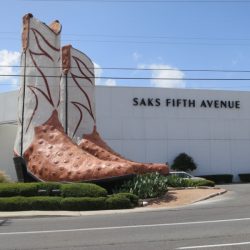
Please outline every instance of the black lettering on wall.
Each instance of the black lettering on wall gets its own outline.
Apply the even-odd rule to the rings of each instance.
[[[156,98],[155,101],[156,105],[155,103],[155,106],[160,106],[161,105],[160,98]]]
[[[133,98],[133,106],[138,106],[138,98]]]
[[[171,103],[171,99],[166,99],[166,106],[168,107]]]
[[[188,100],[188,106],[191,107],[195,107],[196,105],[195,100]]]
[[[200,108],[211,108],[220,109],[218,108],[225,109],[240,109],[240,101],[224,100],[217,100],[201,99],[203,100],[199,100],[198,104]],[[175,98],[177,99],[166,98],[165,101],[165,106],[168,107],[175,107],[179,108],[180,107],[191,108],[195,108],[197,103],[197,100],[193,99],[189,99]],[[133,106],[140,106],[157,107],[161,106],[161,99],[159,98],[141,98],[135,97],[131,100],[133,101]]]
[[[208,100],[206,101],[209,108],[211,108],[212,107],[213,101],[210,101]]]
[[[146,106],[146,103],[143,97],[140,102],[140,106]]]
[[[235,103],[235,107],[236,109],[240,109],[240,101],[236,101]]]
[[[206,109],[206,104],[204,100],[202,100],[200,107],[205,107]]]
[[[230,109],[234,108],[234,102],[232,101],[228,101],[228,106]]]
[[[148,106],[154,106],[153,102],[153,98],[148,98]]]
[[[214,106],[215,108],[219,108],[219,101],[217,100],[214,101]]]
[[[227,102],[225,101],[221,101],[220,104],[221,108],[227,108]]]

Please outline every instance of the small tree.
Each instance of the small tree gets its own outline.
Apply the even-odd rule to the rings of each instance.
[[[192,171],[196,169],[197,167],[196,163],[194,161],[191,156],[190,156],[185,153],[181,153],[175,158],[173,163],[171,167],[172,167],[172,169],[180,171]]]

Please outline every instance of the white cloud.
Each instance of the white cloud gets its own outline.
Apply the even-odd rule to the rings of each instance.
[[[7,76],[10,75],[17,75],[19,72],[19,68],[12,67],[12,66],[17,65],[19,65],[20,57],[20,53],[15,51],[1,50],[0,51],[0,85],[3,84],[9,87],[10,89],[17,88],[18,84],[18,77],[14,76]]]
[[[102,77],[103,71],[103,69],[96,63],[94,63],[95,73],[95,78],[96,76],[95,83],[97,85],[101,85],[112,86],[116,86],[117,84],[115,80],[113,79],[102,79],[98,77]]]
[[[105,85],[110,86],[116,86],[117,85],[115,80],[113,79],[109,79],[105,81]]]
[[[185,87],[185,83],[183,79],[184,77],[184,73],[180,70],[171,66],[164,64],[152,64],[148,65],[141,65],[138,67],[143,68],[147,68],[151,69],[151,77],[154,78],[165,78],[163,79],[152,79],[151,82],[152,85],[157,87],[176,88],[183,88]]]
[[[137,61],[142,57],[141,54],[137,53],[139,52],[134,52],[132,55],[134,61]]]

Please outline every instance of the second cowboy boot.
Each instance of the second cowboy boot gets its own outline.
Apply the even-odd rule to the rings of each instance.
[[[60,107],[64,107],[62,111],[64,117],[66,117],[63,124],[69,136],[78,143],[82,149],[102,160],[131,164],[136,165],[135,172],[136,173],[158,172],[164,174],[168,174],[169,168],[164,164],[140,163],[129,160],[126,159],[112,150],[102,139],[96,129],[95,110],[95,102],[94,100],[95,96],[94,65],[90,59],[83,53],[69,46],[64,46],[62,49],[62,66],[64,74],[62,87],[64,95],[61,100],[66,103]]]

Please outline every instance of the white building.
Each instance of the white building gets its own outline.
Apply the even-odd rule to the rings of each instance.
[[[184,152],[192,156],[198,167],[194,174],[198,175],[213,174],[233,174],[237,182],[239,173],[250,173],[250,92],[231,91],[154,88],[120,87],[111,87],[97,86],[96,91],[96,99],[97,127],[99,132],[112,148],[128,158],[133,160],[145,162],[167,162],[171,163],[178,154]],[[4,171],[14,179],[16,178],[12,156],[16,128],[17,106],[17,92],[0,93],[0,169]]]

